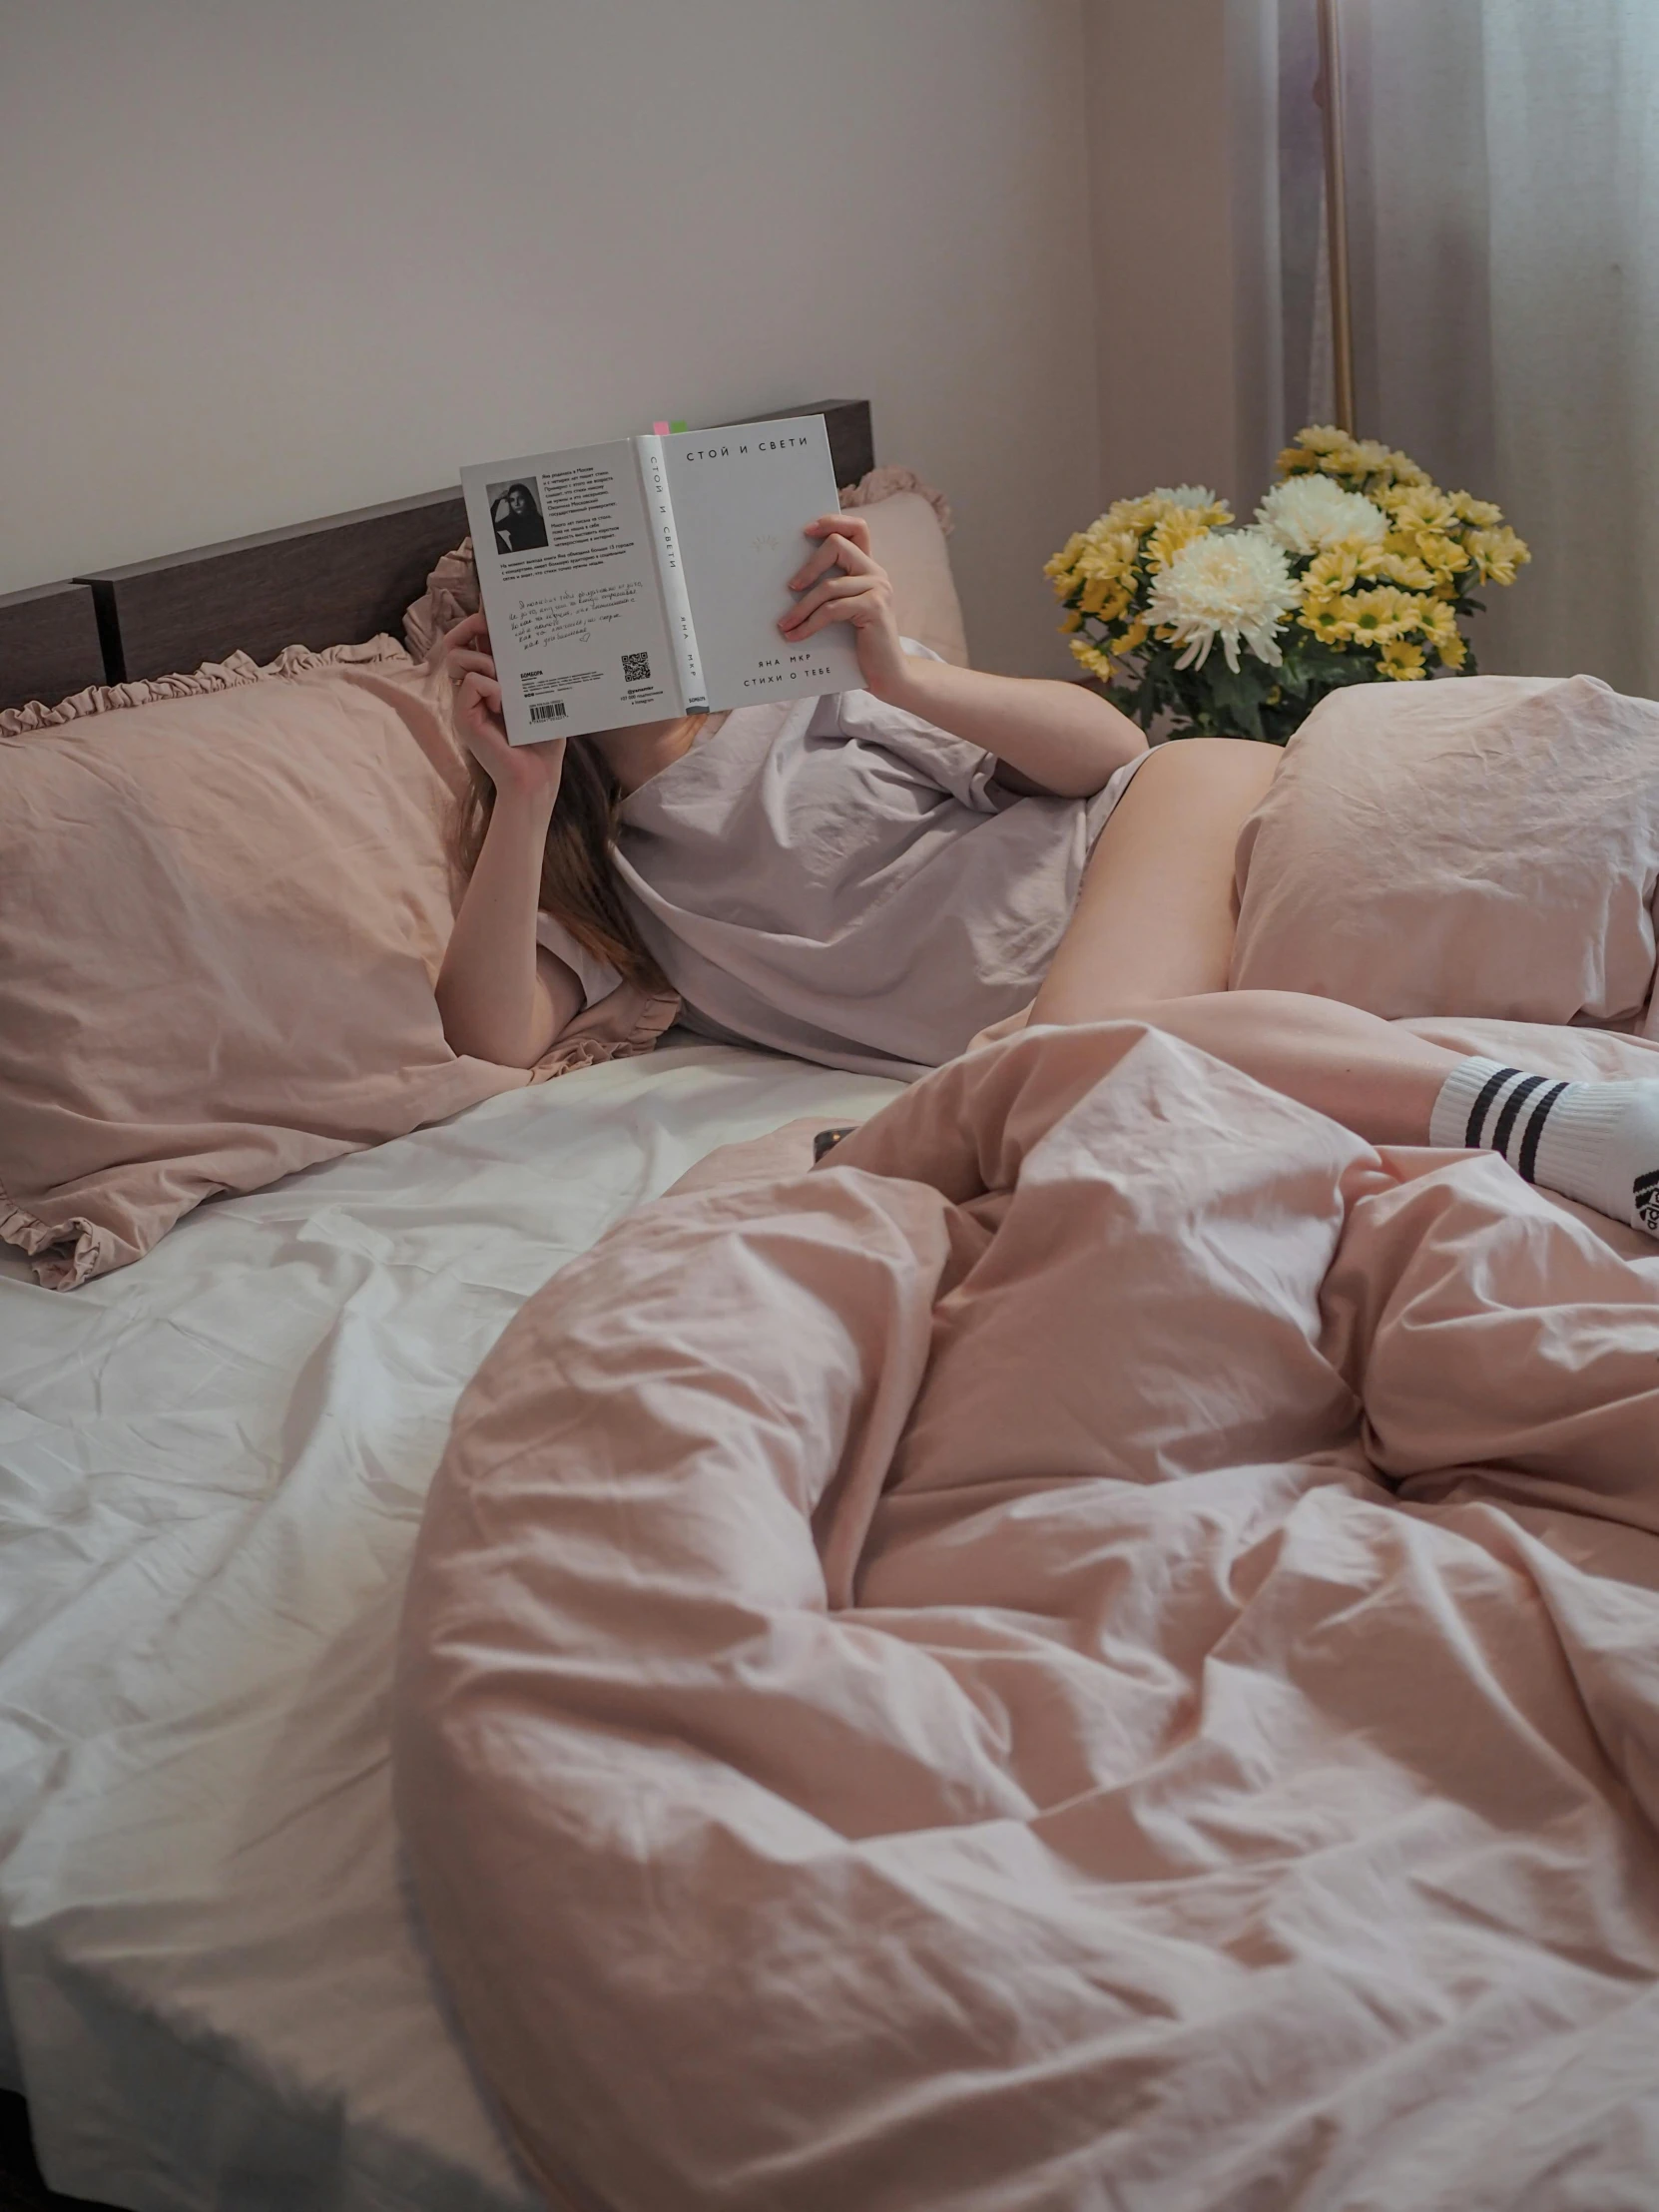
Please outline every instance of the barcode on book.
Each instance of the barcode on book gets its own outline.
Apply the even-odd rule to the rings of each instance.
[[[550,702],[531,704],[529,708],[529,719],[533,724],[566,717],[566,704],[562,701],[556,700]]]

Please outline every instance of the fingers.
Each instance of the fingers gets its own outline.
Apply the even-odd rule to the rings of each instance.
[[[822,516],[807,526],[806,535],[820,537],[832,533],[841,535],[867,554],[870,545],[867,521],[856,513],[838,511],[832,514]]]
[[[835,576],[826,579],[780,621],[779,628],[790,642],[799,642],[813,636],[832,623],[850,622],[856,627],[892,619],[885,575],[878,571],[874,577]]]
[[[497,676],[496,664],[488,653],[461,649],[450,651],[446,656],[446,663],[451,682],[459,685],[465,673],[472,672],[492,678]]]
[[[439,642],[441,651],[447,652],[476,640],[481,640],[483,649],[489,651],[487,618],[481,610],[465,617],[442,636]]]
[[[861,540],[839,526],[848,519],[824,518],[810,526],[807,534],[812,535],[822,530],[828,533],[814,552],[789,581],[790,590],[803,590],[831,567],[838,566],[847,574],[883,573],[868,552],[867,529],[862,529]]]
[[[455,711],[458,720],[468,729],[479,729],[505,736],[501,686],[494,678],[475,671],[468,671],[455,691]]]
[[[804,591],[828,572],[840,566],[838,555],[841,540],[836,537],[832,537],[816,549],[789,580],[788,588],[796,592]]]

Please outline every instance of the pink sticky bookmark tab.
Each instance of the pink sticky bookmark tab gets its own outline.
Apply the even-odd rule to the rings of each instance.
[[[671,426],[667,420],[655,421],[652,426],[653,433],[659,435],[670,434]]]

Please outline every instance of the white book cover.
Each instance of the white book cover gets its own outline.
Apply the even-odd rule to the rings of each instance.
[[[794,600],[787,581],[815,549],[803,528],[822,514],[839,511],[824,418],[807,416],[664,437],[670,492],[708,697],[717,712],[766,700],[836,692],[862,685],[849,625],[835,623],[802,645],[788,646],[776,626]]]
[[[515,744],[855,687],[861,682],[849,625],[834,624],[804,645],[788,646],[776,625],[794,600],[787,581],[814,549],[805,524],[839,507],[823,416],[806,416],[703,432],[651,435],[464,468],[462,481],[509,739]]]

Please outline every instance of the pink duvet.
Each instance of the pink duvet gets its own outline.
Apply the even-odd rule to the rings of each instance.
[[[395,1732],[398,1796],[430,1938],[483,2073],[528,2164],[556,2204],[621,2212],[1619,2212],[1659,2201],[1659,1247],[1529,1189],[1491,1157],[1376,1150],[1181,1044],[1126,1024],[1016,1035],[918,1083],[811,1174],[801,1130],[724,1157],[563,1270],[524,1310],[468,1392],[427,1514],[406,1612]],[[1424,1029],[1563,1072],[1659,1071],[1659,1046],[1582,1032],[1432,1022]]]

